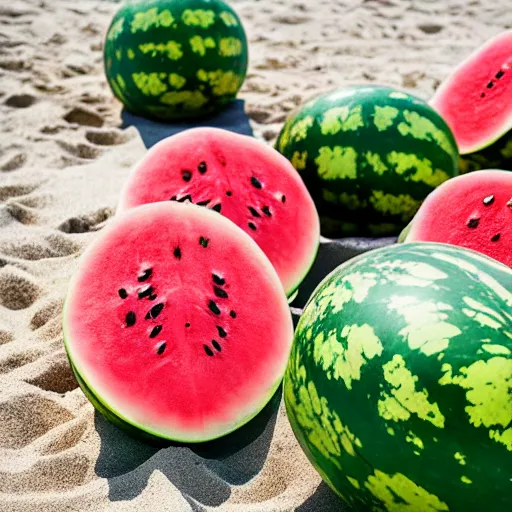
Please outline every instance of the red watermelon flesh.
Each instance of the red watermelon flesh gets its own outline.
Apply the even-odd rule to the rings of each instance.
[[[429,104],[442,116],[452,130],[458,145],[460,154],[472,153],[488,146],[512,129],[512,30],[508,30],[490,40],[459,65],[454,72],[438,89]]]
[[[166,202],[138,207],[115,219],[86,250],[71,281],[64,310],[64,336],[69,358],[83,385],[110,413],[140,430],[161,438],[193,442],[216,438],[233,430],[248,421],[269,401],[282,379],[291,346],[293,326],[285,295],[275,269],[253,240],[225,218],[205,208]]]
[[[275,267],[288,295],[296,289],[311,267],[318,248],[320,232],[319,220],[314,203],[301,178],[290,162],[271,147],[253,138],[214,128],[194,128],[168,138],[155,145],[134,169],[121,195],[118,212],[146,203],[171,200],[182,202],[188,201],[217,211],[231,220],[252,237],[263,250]]]
[[[427,197],[412,221],[405,242],[440,242],[469,248],[487,255],[507,265],[512,267],[512,172],[499,170],[482,170],[450,179],[441,185]]]

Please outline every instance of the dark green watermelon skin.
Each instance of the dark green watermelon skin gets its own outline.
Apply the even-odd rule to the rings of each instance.
[[[333,237],[352,236],[378,236],[397,235],[411,219],[425,197],[442,182],[458,174],[458,151],[452,133],[442,118],[422,100],[401,91],[382,86],[363,85],[347,87],[316,97],[290,116],[277,139],[276,148],[291,161],[300,173],[316,204],[322,221],[322,234]]]
[[[327,482],[348,504],[361,511],[418,512],[450,511],[455,512],[512,510],[512,269],[469,250],[442,244],[395,244],[366,253],[340,266],[321,283],[313,294],[298,324],[290,360],[284,382],[284,395],[288,416],[296,436],[309,459]]]
[[[221,0],[132,0],[123,4],[114,17],[106,35],[104,51],[104,63],[107,80],[115,96],[133,113],[148,117],[163,119],[182,119],[206,115],[220,109],[234,99],[244,80],[248,64],[248,47],[243,25],[234,10]]]
[[[512,171],[512,129],[489,146],[476,152],[468,154],[461,155],[459,165],[461,174],[478,170],[487,169],[499,169]]]

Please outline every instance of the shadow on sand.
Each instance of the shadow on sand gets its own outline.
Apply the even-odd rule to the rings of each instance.
[[[252,129],[249,123],[249,119],[245,113],[243,100],[235,100],[223,110],[213,115],[206,117],[184,121],[164,122],[160,122],[144,118],[131,113],[124,108],[121,115],[122,119],[122,128],[133,126],[138,130],[145,145],[148,149],[161,140],[167,137],[178,133],[184,130],[196,127],[214,127],[232,131],[244,135],[253,135]]]
[[[157,469],[179,490],[194,509],[201,510],[201,505],[217,507],[228,499],[231,493],[230,485],[242,485],[259,473],[266,459],[275,427],[282,391],[281,386],[266,407],[250,422],[235,432],[217,440],[205,443],[192,445],[170,443],[164,448],[150,446],[133,438],[109,423],[96,411],[95,427],[100,437],[101,443],[100,452],[94,469],[97,475],[108,480],[110,501],[133,500],[144,490],[151,475]]]

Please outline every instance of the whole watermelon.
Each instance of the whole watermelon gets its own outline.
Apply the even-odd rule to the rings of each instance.
[[[314,199],[321,217],[323,234],[331,236],[362,235],[397,235],[411,219],[426,196],[441,183],[458,174],[458,151],[453,135],[444,120],[422,100],[398,90],[382,86],[362,85],[347,87],[316,97],[292,114],[285,124],[277,140],[276,148],[291,161],[300,174]]]
[[[298,325],[284,384],[285,403],[292,427],[306,454],[325,480],[343,499],[357,510],[398,512],[475,511],[501,512],[512,508],[512,269],[468,249],[433,243],[415,243],[391,246],[366,253],[340,266],[321,283],[313,294]]]
[[[115,15],[107,33],[104,49],[104,61],[107,80],[115,96],[132,112],[144,116],[165,119],[178,119],[201,116],[218,110],[234,99],[244,80],[248,64],[248,48],[246,36],[240,20],[232,8],[221,0],[130,0],[123,4]]]

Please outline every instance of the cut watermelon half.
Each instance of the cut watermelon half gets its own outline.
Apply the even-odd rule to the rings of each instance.
[[[319,243],[320,229],[319,219],[314,203],[301,178],[290,162],[271,147],[253,138],[214,128],[194,128],[165,139],[154,146],[134,169],[121,195],[118,212],[146,203],[165,201],[190,202],[216,211],[227,217],[252,237],[263,250],[277,270],[287,294],[291,295],[305,277],[315,258]]]
[[[405,230],[405,242],[440,242],[465,247],[487,255],[507,265],[512,267],[512,172],[498,170],[481,170],[451,179],[441,185],[427,197],[410,224]]]
[[[454,72],[438,89],[430,102],[431,106],[438,111],[450,127],[458,144],[460,154],[464,155],[478,151],[490,145],[512,129],[512,30],[508,30],[490,40],[459,65]]]
[[[138,207],[115,219],[86,250],[71,281],[65,305],[63,322],[66,351],[81,387],[96,408],[111,422],[139,433],[142,438],[153,437],[188,442],[199,442],[219,437],[243,425],[259,412],[272,397],[282,379],[291,347],[293,329],[290,311],[278,276],[268,259],[252,239],[227,219],[205,208],[166,202]]]

